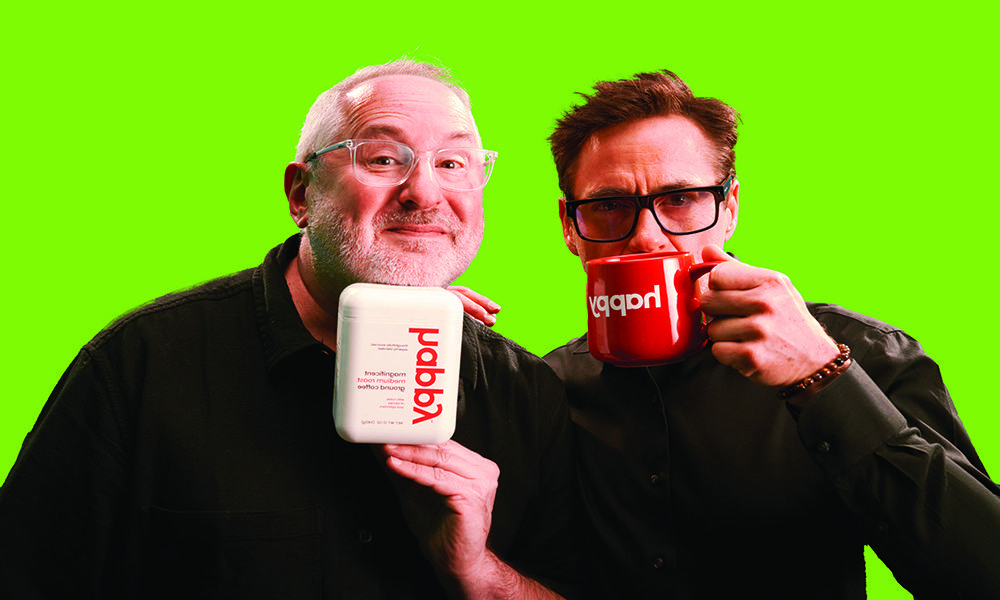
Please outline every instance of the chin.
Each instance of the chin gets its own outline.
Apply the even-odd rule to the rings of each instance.
[[[457,264],[453,256],[442,257],[440,253],[431,255],[424,254],[394,253],[392,256],[370,262],[368,270],[370,277],[365,280],[390,285],[438,287],[446,286],[456,279],[465,269],[468,263]]]

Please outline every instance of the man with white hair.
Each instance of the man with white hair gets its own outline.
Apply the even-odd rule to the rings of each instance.
[[[353,282],[445,287],[465,270],[477,252],[483,233],[482,193],[497,153],[483,149],[466,93],[449,82],[447,72],[430,65],[403,61],[363,69],[320,97],[306,119],[296,158],[285,170],[285,187],[291,214],[301,231],[269,253],[262,265],[156,301],[118,320],[87,344],[56,387],[0,493],[0,596],[7,598],[440,598],[513,598],[558,597],[539,582],[562,591],[574,564],[572,462],[568,416],[561,382],[542,361],[468,317],[464,321],[456,432],[447,443],[425,446],[349,444],[337,437],[330,417],[339,296]]]

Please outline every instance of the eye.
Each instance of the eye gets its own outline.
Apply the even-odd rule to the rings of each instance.
[[[435,168],[449,170],[456,170],[465,169],[470,162],[469,157],[461,152],[447,151],[447,153],[439,153],[436,158]]]
[[[607,213],[631,209],[631,203],[618,199],[610,198],[610,199],[595,201],[590,206],[593,211]]]
[[[364,142],[358,145],[356,157],[357,163],[370,170],[394,169],[401,166],[406,167],[412,160],[411,154],[404,145],[387,142]]]
[[[701,199],[698,193],[692,192],[680,192],[663,196],[656,200],[656,204],[657,208],[669,209],[673,209],[689,207],[699,203]]]
[[[367,160],[368,164],[375,166],[392,166],[400,163],[397,158],[392,156],[386,155],[376,156],[372,157]]]

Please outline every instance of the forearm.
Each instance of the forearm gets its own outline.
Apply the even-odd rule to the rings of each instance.
[[[947,438],[952,426],[926,414],[920,419],[906,418],[859,366],[834,381],[800,414],[800,434],[807,448],[832,481],[848,508],[856,515],[868,541],[904,586],[915,594],[927,593],[937,597],[949,597],[961,593],[971,597],[1000,597],[1000,521],[1000,489]],[[909,406],[918,386],[907,386],[906,381],[897,381],[896,400]],[[931,395],[933,388],[922,383],[920,393]],[[921,399],[922,406],[931,404],[930,397]]]
[[[491,552],[487,551],[477,567],[462,575],[443,575],[441,578],[451,598],[455,600],[534,600],[563,599],[561,595],[545,587],[536,581],[520,573],[504,562]]]

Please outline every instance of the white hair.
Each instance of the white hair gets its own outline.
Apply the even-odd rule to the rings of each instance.
[[[312,106],[305,119],[296,151],[295,160],[301,162],[311,153],[338,141],[348,115],[347,94],[361,83],[379,77],[393,75],[409,75],[423,77],[436,81],[450,88],[471,112],[471,102],[468,94],[452,77],[448,69],[423,62],[417,62],[404,57],[396,61],[362,68],[319,96]]]

